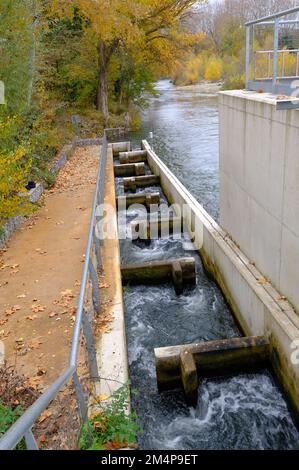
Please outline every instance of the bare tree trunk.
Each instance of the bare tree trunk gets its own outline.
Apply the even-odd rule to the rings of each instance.
[[[105,121],[107,121],[109,117],[108,100],[108,68],[110,57],[106,50],[105,44],[102,42],[100,42],[98,47],[99,59],[99,72],[97,94],[97,109],[102,112]]]

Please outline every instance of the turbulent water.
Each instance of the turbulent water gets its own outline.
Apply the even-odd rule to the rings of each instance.
[[[172,285],[125,287],[126,319],[131,382],[134,390],[133,405],[139,416],[140,423],[144,431],[139,440],[140,449],[299,449],[299,436],[284,399],[268,371],[257,374],[246,374],[224,379],[204,380],[199,387],[199,401],[196,409],[186,407],[182,392],[172,392],[159,394],[157,390],[153,348],[241,336],[230,310],[216,284],[204,270],[200,258],[195,251],[186,251],[187,234],[183,241],[171,239],[155,240],[148,246],[126,240],[121,241],[122,263],[134,263],[186,256],[195,256],[197,267],[197,283],[195,288],[190,288],[181,296],[176,296]],[[218,167],[218,120],[217,99],[195,93],[179,91],[165,81],[158,84],[161,95],[151,101],[150,107],[144,115],[141,131],[130,136],[136,147],[151,131],[155,134],[153,144],[157,153],[215,219],[219,216]],[[117,180],[117,193],[122,193],[122,184]],[[130,220],[136,217],[137,213],[130,213]]]

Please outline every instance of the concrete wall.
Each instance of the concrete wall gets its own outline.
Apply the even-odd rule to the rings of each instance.
[[[129,367],[128,362],[125,319],[121,273],[121,267],[117,220],[116,200],[112,145],[109,145],[106,171],[105,192],[105,203],[110,205],[114,209],[114,213],[109,213],[107,223],[113,230],[113,236],[109,239],[104,240],[101,247],[101,257],[103,266],[102,275],[102,283],[104,279],[105,286],[101,291],[101,300],[102,310],[110,320],[108,328],[98,336],[96,346],[100,381],[96,385],[96,395],[106,396],[109,397],[124,384],[127,384],[129,379]]]
[[[147,150],[149,164],[153,173],[160,176],[162,188],[170,202],[182,205],[187,203],[191,210],[187,217],[187,223],[192,230],[194,224],[199,231],[198,240],[202,239],[202,245],[199,250],[206,269],[212,274],[222,290],[245,334],[254,336],[265,335],[269,338],[271,349],[271,361],[277,375],[294,408],[299,423],[299,365],[292,360],[294,341],[299,339],[299,317],[289,303],[281,297],[277,290],[270,284],[261,283],[262,274],[249,260],[223,229],[216,223],[152,150],[147,142],[143,140],[142,147]]]
[[[220,92],[220,219],[220,223],[247,256],[274,285],[294,306],[299,313],[299,137],[299,110],[276,111],[276,99],[270,95],[239,91]]]

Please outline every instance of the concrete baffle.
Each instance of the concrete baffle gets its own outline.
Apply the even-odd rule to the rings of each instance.
[[[122,152],[130,152],[131,150],[131,143],[129,142],[117,142],[112,144],[113,156],[117,156]]]
[[[137,150],[139,151],[123,152],[119,153],[119,160],[121,164],[125,164],[147,162],[147,151],[143,150]]]
[[[181,258],[179,259],[174,259],[159,261],[152,261],[144,264],[128,265],[122,266],[121,270],[123,283],[134,285],[141,284],[161,284],[161,282],[167,282],[172,281],[174,285],[177,294],[179,295],[183,292],[183,288],[188,285],[194,285],[196,282],[196,267],[194,258]],[[172,275],[174,271],[179,271],[181,275],[177,276]]]
[[[182,383],[186,399],[187,405],[196,407],[198,399],[198,377],[196,364],[193,355],[189,350],[185,350],[180,352],[180,363]]]
[[[145,167],[144,163],[137,163],[133,164],[114,165],[114,171],[115,177],[141,176],[145,175]]]
[[[195,380],[192,361],[188,358],[182,365],[182,354],[186,351],[193,356],[194,362],[196,366],[198,378],[207,377],[214,377],[260,370],[269,365],[269,341],[263,336],[259,337],[249,337],[220,340],[182,346],[175,346],[155,349],[155,354],[157,381],[159,391],[172,390],[180,388],[184,388],[187,396],[193,397]],[[188,369],[191,373],[188,379]]]
[[[118,209],[122,209],[127,208],[135,204],[139,204],[145,206],[149,211],[151,207],[151,206],[160,204],[160,195],[159,191],[154,193],[140,193],[132,195],[125,196],[121,196],[117,197],[117,205]]]
[[[142,188],[154,186],[159,186],[160,184],[160,178],[159,176],[151,175],[147,175],[145,176],[134,177],[128,178],[124,178],[123,180],[124,190],[127,191],[131,191],[135,192],[137,188]]]
[[[176,235],[182,233],[182,221],[181,217],[165,216],[160,216],[157,218],[148,217],[146,220],[136,220],[132,222],[130,226],[131,230],[131,235],[133,240],[148,240],[162,238],[167,238],[172,235]]]

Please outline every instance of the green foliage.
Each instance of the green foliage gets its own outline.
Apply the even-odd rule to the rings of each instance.
[[[4,81],[5,87],[6,104],[5,107],[7,112],[11,113],[15,113],[23,110],[27,104],[28,90],[30,74],[30,34],[29,30],[30,18],[29,2],[26,0],[1,0],[0,5],[0,80]]]
[[[1,400],[0,402],[0,437],[5,434],[5,433],[17,420],[23,413],[24,411],[22,407],[18,406],[13,409],[2,404]]]
[[[0,437],[5,434],[8,430],[19,418],[24,412],[24,409],[20,406],[15,407],[14,409],[6,406],[1,403],[1,400],[0,403]],[[25,444],[24,439],[17,445],[16,450],[25,450],[26,448]]]
[[[97,411],[93,413],[89,420],[83,427],[80,440],[80,448],[83,450],[92,450],[117,449],[126,447],[136,444],[137,436],[142,430],[136,422],[137,416],[135,412],[128,413],[129,401],[129,386],[125,385],[117,390],[107,402],[98,404]]]
[[[0,401],[0,437],[5,434],[8,430],[20,417],[24,412],[24,411],[23,407],[19,405],[14,408],[13,408],[6,406]],[[17,444],[16,450],[25,450],[26,448],[25,441],[23,438],[18,445]]]
[[[25,188],[30,172],[31,164],[31,160],[28,154],[27,148],[20,144],[18,137],[18,130],[19,120],[16,118],[8,118],[0,120],[0,154],[0,226],[3,226],[8,218],[20,215],[24,215],[32,210],[32,206],[21,194],[26,192]]]

